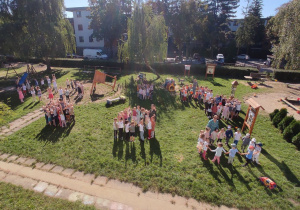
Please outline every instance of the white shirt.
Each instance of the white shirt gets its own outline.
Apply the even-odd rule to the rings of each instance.
[[[152,129],[152,125],[150,120],[148,123],[148,129],[151,130]]]
[[[113,122],[113,129],[116,130],[118,129],[118,122]]]
[[[59,95],[63,95],[63,89],[59,89],[59,91],[58,89]]]
[[[238,140],[239,141],[242,135],[241,133],[235,132],[234,135],[234,140]]]
[[[207,149],[208,144],[209,143],[205,141],[203,144],[203,150],[206,151],[207,151],[208,147]]]
[[[241,104],[237,104],[236,106],[236,110],[239,111],[241,110]]]
[[[218,133],[215,131],[214,130],[211,134],[211,139],[216,140],[217,138]]]
[[[25,85],[23,86],[22,87],[24,91],[26,90],[26,86]]]
[[[128,123],[126,124],[125,125],[125,132],[128,133],[129,131],[130,124]]]
[[[124,128],[124,124],[123,121],[119,121],[118,124],[118,128]]]
[[[35,94],[35,90],[32,90],[30,91],[33,96]]]
[[[198,139],[198,143],[199,143],[203,144],[204,140],[203,139],[199,137]]]
[[[62,114],[60,114],[60,118],[63,122],[65,120],[65,116]]]
[[[139,131],[144,131],[144,126],[141,124],[139,124]]]
[[[214,150],[210,150],[213,152],[215,152],[215,156],[220,157],[222,153],[223,152],[221,151],[226,152],[223,147],[218,147]]]
[[[261,150],[261,147],[257,145],[256,144],[254,151],[254,152],[258,152],[257,155],[260,154]]]
[[[51,84],[51,81],[49,77],[47,80],[48,84]]]
[[[53,80],[53,86],[56,87],[57,87],[57,84],[55,80]]]
[[[41,85],[44,85],[44,80],[41,80]]]

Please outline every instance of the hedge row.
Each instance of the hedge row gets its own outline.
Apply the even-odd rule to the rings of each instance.
[[[274,78],[280,81],[287,82],[299,82],[300,80],[300,71],[294,70],[274,70]]]
[[[125,64],[112,61],[100,60],[83,60],[61,59],[56,59],[51,61],[51,66],[60,67],[82,68],[86,65],[87,66],[96,66],[115,67],[119,67],[126,71],[148,71],[145,64]],[[257,72],[256,70],[252,70],[235,68],[231,68],[220,66],[216,66],[215,77],[224,77],[240,79],[244,79],[244,76],[249,76],[251,72]],[[184,75],[184,64],[155,63],[157,64],[150,65],[160,74],[173,74]],[[202,65],[198,64],[199,65],[191,65],[190,75],[200,75],[204,76],[206,72],[206,65]]]
[[[294,117],[290,116],[286,116],[287,112],[288,111],[284,108],[282,108],[279,112],[278,109],[275,109],[273,113],[270,114],[270,117],[274,126],[279,128],[283,134],[283,138],[288,142],[295,144],[299,149],[300,147],[300,121],[295,120]]]

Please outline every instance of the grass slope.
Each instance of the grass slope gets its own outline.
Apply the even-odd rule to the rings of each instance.
[[[161,192],[176,194],[219,205],[242,208],[276,208],[280,209],[295,208],[291,201],[300,203],[300,184],[299,180],[300,174],[300,168],[298,162],[300,154],[294,146],[284,141],[278,129],[274,128],[268,118],[264,116],[259,116],[254,129],[253,137],[264,143],[263,151],[260,157],[261,166],[257,167],[251,166],[245,168],[241,167],[244,157],[236,156],[233,166],[227,166],[227,157],[222,156],[220,167],[209,161],[202,161],[196,150],[197,138],[200,130],[205,128],[208,120],[201,108],[193,104],[182,105],[178,98],[161,89],[156,89],[153,103],[157,105],[158,113],[158,120],[156,128],[156,138],[144,143],[137,140],[135,143],[126,143],[122,141],[113,141],[112,120],[118,112],[128,106],[139,104],[147,108],[151,107],[149,101],[139,101],[136,97],[136,88],[131,82],[131,75],[120,78],[119,83],[126,83],[126,89],[125,94],[128,98],[127,103],[106,108],[104,103],[94,103],[76,106],[76,123],[65,129],[49,127],[45,127],[44,117],[19,131],[0,142],[0,151],[36,158],[40,161],[53,163],[65,167],[74,168],[85,172],[133,183],[141,187],[145,190],[157,190]],[[204,85],[213,89],[215,94],[223,93],[228,96],[230,92],[231,80],[217,78],[213,80],[200,81],[200,85]],[[271,191],[260,184],[257,178],[261,176],[267,176],[274,180],[279,186],[276,190]],[[236,93],[237,97],[241,99],[243,95],[251,94],[254,90],[240,84]],[[234,127],[241,127],[245,115],[244,111],[238,120],[230,123]],[[214,153],[208,153],[209,158],[213,158]],[[147,77],[155,78],[153,74],[147,74]],[[170,75],[163,75],[162,78],[171,77]],[[226,125],[225,121],[221,123],[222,127]],[[246,105],[242,109],[246,111]]]
[[[29,190],[23,189],[22,187],[18,187],[11,184],[0,182],[0,208],[3,209],[96,209],[92,206],[86,206],[78,202],[75,203],[60,199],[56,198],[52,198],[36,192]]]

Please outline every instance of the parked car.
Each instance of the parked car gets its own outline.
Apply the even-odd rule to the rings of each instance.
[[[217,54],[216,58],[217,60],[222,59],[224,60],[224,55],[222,54]]]
[[[242,55],[238,55],[237,58],[237,59],[246,60],[250,59],[250,57],[249,56],[245,54],[240,54]]]
[[[101,49],[84,49],[83,52],[83,57],[86,59],[107,59],[108,57],[107,55],[103,53]]]

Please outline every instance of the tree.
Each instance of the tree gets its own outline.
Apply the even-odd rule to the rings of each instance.
[[[167,49],[167,29],[163,15],[157,15],[152,12],[152,7],[144,4],[141,5],[137,4],[133,12],[132,17],[128,19],[128,41],[121,45],[120,48],[123,52],[117,54],[121,55],[126,56],[130,62],[145,62],[148,67],[153,71],[154,71],[149,65],[155,61],[162,61],[166,57]]]
[[[75,39],[72,27],[68,20],[64,18],[63,14],[64,2],[63,0],[51,1],[53,0],[33,0],[29,1],[19,0],[0,0],[1,9],[0,10],[0,20],[4,20],[0,26],[0,44],[2,47],[2,51],[8,54],[13,54],[22,58],[28,58],[33,56],[38,58],[42,58],[46,60],[48,70],[51,70],[49,57],[50,58],[61,56],[65,56],[66,53],[73,53],[75,50]]]
[[[127,17],[130,13],[131,7],[130,1],[126,0],[121,1],[119,0],[89,0],[91,11],[91,17],[90,15],[91,22],[89,27],[93,30],[93,36],[99,39],[104,39],[105,45],[109,50],[112,58],[113,56],[113,48],[117,45],[117,41],[121,36],[121,34],[125,32],[126,28],[127,21]]]
[[[241,27],[239,27],[236,33],[236,41],[238,48],[243,47],[247,48],[247,54],[249,53],[249,49],[251,46],[258,45],[255,47],[262,47],[264,39],[265,39],[265,29],[264,24],[261,18],[262,2],[262,0],[253,0],[253,1],[248,10],[242,23]]]
[[[296,0],[292,0],[292,1],[283,5],[279,8],[278,12],[269,22],[267,28],[268,28],[267,33],[273,47],[271,51],[273,52],[274,60],[272,65],[275,67],[280,68],[283,62],[286,62],[285,69],[300,69],[300,46],[299,42],[300,38],[300,12],[299,14],[300,8],[300,1]]]

